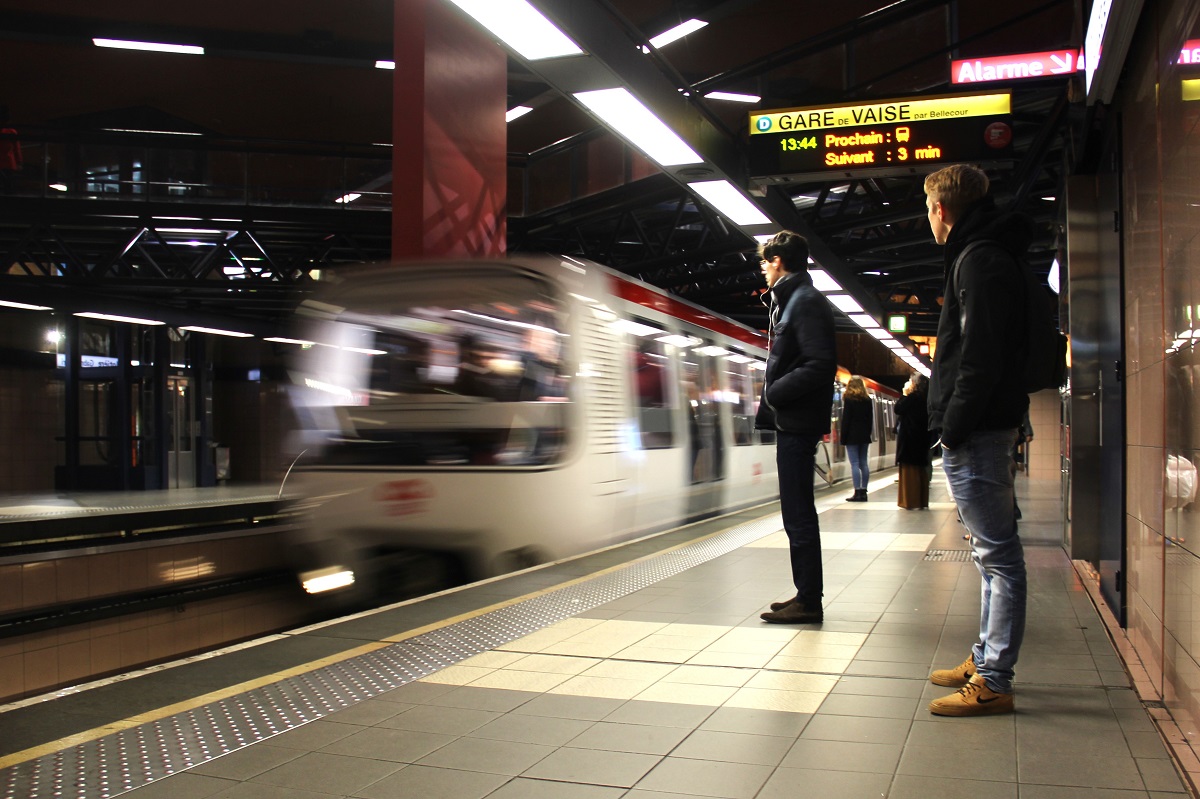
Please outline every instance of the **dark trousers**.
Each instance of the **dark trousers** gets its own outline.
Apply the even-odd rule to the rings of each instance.
[[[823,590],[820,532],[814,497],[814,480],[815,450],[820,436],[779,432],[777,436],[777,461],[782,519],[785,531],[789,539],[792,574],[798,600],[820,609]]]

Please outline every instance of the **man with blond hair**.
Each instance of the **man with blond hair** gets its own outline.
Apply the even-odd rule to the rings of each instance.
[[[1014,513],[1014,464],[1011,447],[1029,404],[1020,376],[1027,353],[1023,259],[1035,229],[1029,217],[997,210],[988,192],[990,181],[981,169],[956,164],[927,176],[924,183],[929,221],[936,243],[945,246],[944,300],[938,324],[937,347],[928,396],[930,429],[939,432],[944,471],[962,520],[969,533],[975,563],[982,577],[980,635],[965,660],[956,668],[935,670],[930,679],[936,685],[960,688],[956,693],[932,701],[929,712],[950,717],[1013,712],[1013,676],[1025,627],[1027,582],[1025,562]]]

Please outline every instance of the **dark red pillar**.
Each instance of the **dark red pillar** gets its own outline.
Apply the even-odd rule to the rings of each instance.
[[[464,255],[479,256],[502,254],[505,250],[506,155],[506,53],[477,26],[443,0],[395,0],[395,70],[393,84],[393,190],[392,253],[394,258]]]

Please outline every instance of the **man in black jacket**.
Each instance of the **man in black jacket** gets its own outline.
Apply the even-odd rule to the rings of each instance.
[[[928,399],[930,429],[940,432],[943,466],[960,515],[970,535],[974,560],[983,578],[980,635],[966,659],[958,667],[933,671],[931,682],[960,690],[933,701],[928,708],[935,715],[970,716],[1013,711],[1012,681],[1025,627],[1027,578],[1023,552],[1014,515],[1014,464],[1011,447],[1029,403],[1020,378],[1025,355],[1025,294],[1020,260],[1033,237],[1033,223],[1028,217],[998,211],[988,194],[988,178],[979,168],[957,164],[929,175],[924,182],[929,220],[935,240],[946,247],[944,301],[939,318],[936,353]]]
[[[823,575],[819,526],[813,491],[815,450],[822,437],[830,432],[833,386],[836,373],[835,332],[832,312],[823,295],[813,287],[808,271],[808,243],[801,235],[782,230],[759,248],[770,301],[770,349],[764,379],[764,389],[756,419],[756,428],[777,431],[777,461],[782,518],[789,539],[792,575],[796,593],[792,599],[771,604],[771,610],[760,615],[764,621],[787,624],[822,622]]]

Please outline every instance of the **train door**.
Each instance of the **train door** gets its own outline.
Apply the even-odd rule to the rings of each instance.
[[[687,509],[689,518],[707,513],[720,506],[722,482],[726,474],[723,425],[720,404],[723,397],[717,355],[726,351],[706,341],[683,353],[682,378],[688,422],[688,448],[689,456],[686,460],[687,480],[691,487]]]
[[[196,486],[194,440],[191,409],[192,405],[192,390],[190,378],[185,376],[168,376],[167,383],[166,401],[168,484],[167,488],[187,488]]]

